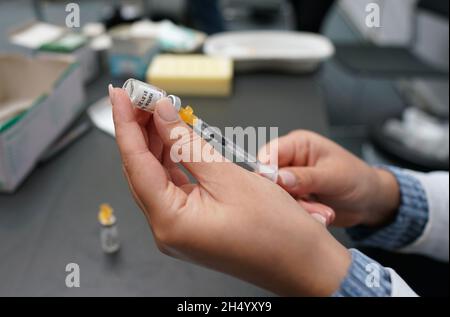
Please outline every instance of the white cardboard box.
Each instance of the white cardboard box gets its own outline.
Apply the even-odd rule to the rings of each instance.
[[[80,65],[72,58],[56,58],[44,57],[30,58],[19,55],[0,55],[0,110],[4,110],[15,104],[29,104],[29,109],[20,114],[12,115],[8,119],[0,121],[0,192],[13,192],[32,170],[45,150],[81,112],[84,108],[85,96]]]
[[[96,77],[100,70],[99,60],[97,52],[90,47],[89,42],[70,53],[66,53],[45,51],[41,51],[40,47],[56,40],[71,32],[69,29],[55,25],[42,22],[32,21],[10,31],[9,34],[9,41],[18,48],[18,52],[30,55],[39,55],[48,56],[52,55],[57,56],[72,56],[80,63],[84,82],[88,82]]]

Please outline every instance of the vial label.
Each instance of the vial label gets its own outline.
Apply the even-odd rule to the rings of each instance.
[[[150,112],[154,110],[157,102],[168,95],[162,90],[158,88],[135,79],[130,79],[125,82],[123,87],[129,96],[132,103],[136,107],[142,110]]]
[[[141,92],[140,97],[137,101],[136,106],[141,109],[143,110],[147,110],[152,109],[154,108],[157,101],[163,98],[164,98],[164,94],[158,91],[155,90],[145,89],[146,88],[142,89],[142,94]]]

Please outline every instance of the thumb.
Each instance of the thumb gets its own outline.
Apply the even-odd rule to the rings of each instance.
[[[156,128],[165,146],[170,149],[170,159],[175,163],[180,163],[200,182],[217,181],[238,167],[228,161],[209,144],[198,135],[182,120],[169,99],[166,98],[159,101],[156,106],[154,114],[154,120]]]
[[[287,168],[284,168],[279,171],[279,175],[278,182],[282,187],[290,193],[299,196],[314,194],[318,193],[324,180],[320,172],[317,168],[313,167],[291,167]]]
[[[128,95],[122,89],[114,88],[110,86],[109,90],[112,106],[113,104],[113,116],[116,134],[116,140],[118,144],[122,159],[126,175],[135,196],[145,199],[145,204],[148,209],[152,211],[167,210],[173,200],[173,191],[169,191],[169,181],[165,172],[159,161],[149,150],[141,127],[138,122]]]

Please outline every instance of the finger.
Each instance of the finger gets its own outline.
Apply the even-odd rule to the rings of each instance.
[[[311,138],[316,137],[315,134],[308,131],[296,131],[287,135],[271,141],[260,149],[258,156],[261,162],[265,164],[276,161],[280,167],[291,166],[304,166],[308,163],[311,152]]]
[[[170,176],[173,183],[177,186],[181,187],[185,185],[190,184],[190,181],[187,175],[182,171],[180,167],[171,160],[170,155],[170,148],[165,147],[167,148],[164,148],[163,161],[163,165],[167,170]]]
[[[145,206],[142,202],[139,196],[137,195],[132,183],[127,172],[123,166],[123,172],[127,181],[130,190],[134,199],[142,211],[145,211]]]
[[[152,115],[152,114],[153,113],[144,111],[138,108],[133,108],[133,110],[137,123],[143,127],[147,126],[147,124],[151,121]]]
[[[165,146],[171,150],[171,155],[172,161],[179,162],[201,183],[216,182],[219,180],[225,181],[224,175],[231,175],[236,172],[237,166],[225,160],[212,146],[203,140],[186,125],[180,118],[169,99],[164,99],[158,102],[154,115],[155,126]]]
[[[139,125],[144,135],[144,138],[148,146],[148,136],[145,130],[148,123],[149,122],[153,120],[151,120],[152,116],[152,113],[143,111],[143,110],[137,108],[133,108],[133,112],[135,116],[136,121]],[[111,84],[111,89],[113,89]]]
[[[148,122],[146,128],[145,127],[145,132],[148,136],[148,140],[149,148],[153,155],[162,163],[163,161],[163,155],[164,145],[157,131],[152,117],[152,120]]]
[[[335,218],[335,214],[334,210],[327,206],[316,202],[307,201],[303,200],[298,200],[298,202],[305,210],[306,211],[317,220],[327,226],[334,222]]]
[[[287,191],[293,195],[299,197],[306,195],[318,193],[323,187],[323,183],[327,181],[324,179],[324,175],[319,168],[313,167],[287,167],[279,170],[278,175],[278,184],[284,188]]]
[[[115,89],[110,89],[110,95],[113,106],[113,116],[116,133],[116,138],[121,155],[124,167],[134,190],[137,196],[141,197],[148,210],[155,210],[168,209],[174,197],[169,196],[175,192],[169,190],[169,180],[161,164],[149,150],[146,143],[141,127],[137,121],[129,98],[125,91],[117,88]]]

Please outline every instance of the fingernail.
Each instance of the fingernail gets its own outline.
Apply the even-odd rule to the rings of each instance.
[[[286,186],[291,188],[296,186],[297,182],[296,176],[291,172],[290,171],[282,170],[278,172],[278,174],[281,180],[282,184]]]
[[[109,84],[108,87],[109,95],[111,103],[114,104],[114,96],[115,98],[114,94],[115,96],[114,88],[112,84]]]
[[[310,215],[318,221],[325,226],[327,225],[327,219],[323,216],[321,214],[315,213]]]
[[[331,209],[327,210],[326,211],[326,218],[329,220],[331,220],[334,214],[334,211]]]
[[[164,121],[169,122],[173,122],[178,120],[179,116],[174,107],[168,100],[164,99],[158,102],[157,110],[158,114]]]

